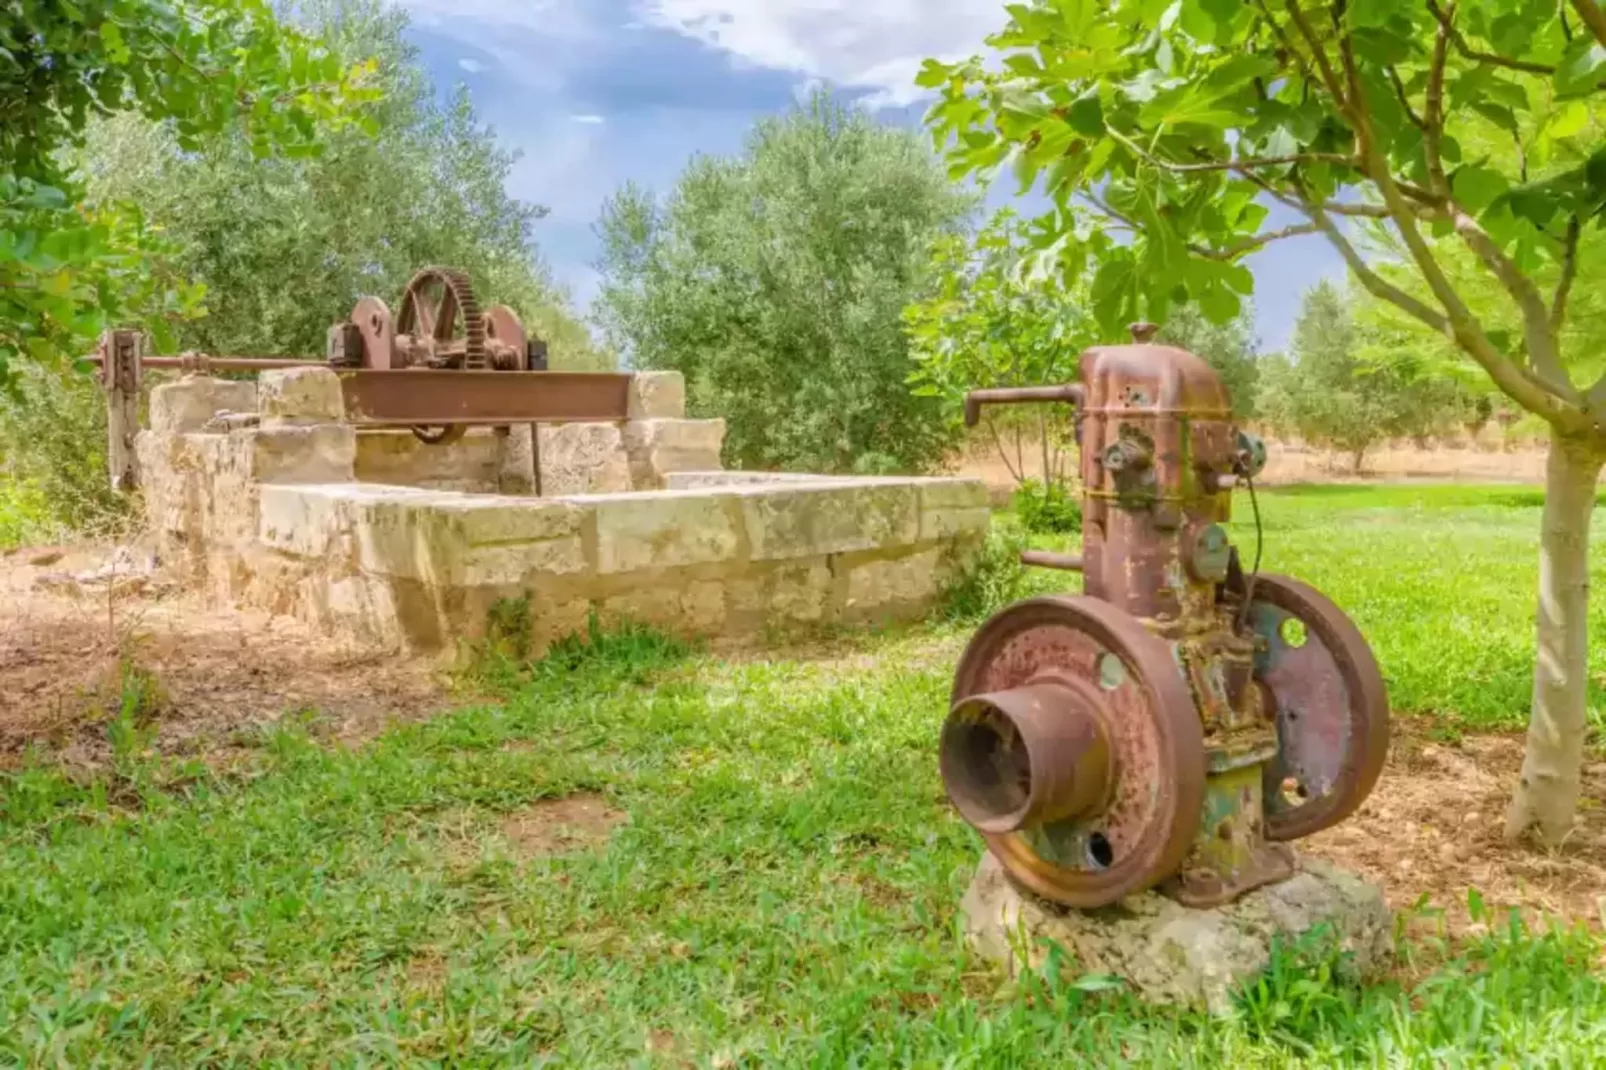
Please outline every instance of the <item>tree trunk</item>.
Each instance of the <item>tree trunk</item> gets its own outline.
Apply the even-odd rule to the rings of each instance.
[[[1352,474],[1357,475],[1362,474],[1364,458],[1367,449],[1366,445],[1352,450]]]
[[[1571,830],[1580,788],[1580,775],[1587,724],[1589,535],[1599,473],[1606,459],[1606,443],[1553,434],[1548,453],[1540,551],[1536,659],[1530,724],[1520,782],[1506,816],[1506,838],[1513,841],[1531,832],[1547,845],[1559,844]]]

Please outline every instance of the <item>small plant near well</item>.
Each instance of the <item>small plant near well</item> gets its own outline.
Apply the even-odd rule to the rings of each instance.
[[[519,668],[529,657],[533,633],[530,597],[500,598],[488,609],[484,635],[468,646],[468,676],[481,682],[493,685],[515,683],[519,677]]]
[[[589,615],[585,630],[564,637],[552,643],[538,658],[530,658],[533,647],[533,614],[529,596],[499,600],[489,611],[485,636],[472,646],[468,676],[492,688],[511,689],[533,683],[557,681],[595,672],[612,683],[643,683],[651,670],[688,656],[690,646],[647,626],[623,620],[605,625],[594,609]]]
[[[594,609],[589,615],[586,631],[569,635],[553,643],[543,658],[531,664],[531,674],[538,681],[570,678],[583,674],[589,679],[600,679],[616,685],[624,684],[638,686],[647,682],[653,672],[688,657],[694,651],[691,645],[648,626],[625,620],[604,625]]]
[[[1056,482],[1045,483],[1029,478],[1012,494],[1011,503],[1025,530],[1032,534],[1076,534],[1082,530],[1082,512],[1079,498],[1063,484]]]
[[[995,522],[981,546],[972,551],[944,592],[945,615],[954,622],[969,623],[980,620],[999,608],[1026,596],[1029,588],[1028,575],[1019,558],[1029,545],[1023,531],[1011,524]]]
[[[1325,1030],[1330,1030],[1350,1015],[1359,997],[1359,980],[1350,953],[1345,952],[1331,927],[1322,924],[1290,940],[1274,940],[1267,966],[1257,977],[1241,986],[1235,997],[1240,1018],[1252,1038],[1280,1041],[1304,1050]]]
[[[155,674],[141,665],[130,651],[126,650],[119,655],[116,670],[114,704],[107,711],[108,716],[106,731],[114,762],[119,768],[143,758],[154,745],[157,733],[156,721],[169,702],[165,689]]]

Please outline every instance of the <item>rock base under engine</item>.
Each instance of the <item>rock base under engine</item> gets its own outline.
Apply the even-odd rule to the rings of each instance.
[[[1393,922],[1381,890],[1355,875],[1319,860],[1300,857],[1294,877],[1253,891],[1226,905],[1207,909],[1189,908],[1155,891],[1136,894],[1110,906],[1090,911],[1067,910],[1017,888],[991,853],[985,853],[961,905],[968,942],[980,955],[1014,972],[1041,967],[1054,943],[1069,956],[1074,973],[1112,976],[1123,979],[1139,997],[1151,1003],[1203,1007],[1216,1014],[1230,1011],[1234,987],[1253,978],[1268,965],[1273,943],[1290,944],[1302,934],[1324,926],[1346,954],[1347,967],[1364,977],[1387,959],[1392,947]]]

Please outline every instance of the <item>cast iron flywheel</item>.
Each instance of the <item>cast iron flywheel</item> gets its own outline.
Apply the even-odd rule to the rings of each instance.
[[[1202,730],[1186,681],[1168,646],[1121,609],[1089,597],[1044,597],[1022,601],[995,614],[974,636],[959,663],[941,749],[944,781],[957,810],[982,831],[989,848],[1016,880],[1040,895],[1070,907],[1098,906],[1152,886],[1176,872],[1197,834],[1205,792],[1206,766]],[[1045,761],[1055,749],[1076,755],[1069,763]],[[1054,766],[1076,770],[1072,776],[1051,777]]]
[[[1275,713],[1279,748],[1265,770],[1266,838],[1281,841],[1302,838],[1337,824],[1356,810],[1379,780],[1390,740],[1387,691],[1377,661],[1355,624],[1332,601],[1304,583],[1279,575],[1260,575],[1255,583],[1248,622],[1264,644],[1256,656],[1254,676],[1269,711]]]

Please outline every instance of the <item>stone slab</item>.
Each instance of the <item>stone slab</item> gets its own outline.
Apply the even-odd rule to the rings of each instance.
[[[919,539],[919,512],[916,488],[906,483],[876,480],[855,484],[828,484],[820,486],[776,485],[738,488],[753,561],[768,561],[911,545]]]
[[[990,852],[985,855],[961,904],[966,937],[975,952],[1013,972],[1042,966],[1051,944],[1058,944],[1081,973],[1120,977],[1141,998],[1152,1003],[1206,1008],[1217,1015],[1232,1012],[1234,987],[1253,978],[1268,965],[1274,939],[1289,941],[1322,925],[1328,926],[1362,977],[1383,964],[1391,951],[1393,922],[1381,890],[1355,875],[1317,859],[1301,858],[1299,871],[1288,880],[1255,890],[1231,903],[1211,909],[1188,908],[1156,892],[1141,893],[1096,911],[1065,910],[1017,888]]]
[[[251,479],[259,483],[305,484],[348,482],[353,481],[356,450],[356,432],[352,427],[334,424],[320,424],[308,426],[284,425],[234,432],[232,437],[244,445],[249,461],[247,470]]]
[[[623,444],[628,457],[633,485],[636,490],[658,490],[667,486],[669,474],[678,472],[718,470],[721,463],[720,456],[725,435],[724,420],[648,419],[627,421],[622,428]]]
[[[903,616],[933,603],[940,594],[946,579],[941,551],[936,547],[901,556],[839,563],[838,568],[845,573],[846,581],[842,607],[842,615],[849,620],[882,615]]]
[[[686,397],[684,379],[681,373],[672,371],[637,372],[632,378],[628,401],[627,415],[630,420],[656,419],[679,419],[685,417]]]
[[[409,431],[363,431],[356,436],[355,478],[361,482],[475,493],[497,493],[503,489],[501,478],[505,451],[505,440],[490,428],[473,428],[457,442],[438,445],[425,444]],[[528,448],[528,426],[522,428],[526,471],[529,471]],[[532,473],[526,476],[526,484],[534,480]]]
[[[633,485],[629,463],[619,425],[611,423],[573,423],[560,425],[542,425],[539,429],[539,443],[542,495],[551,496],[618,493],[632,491]]]
[[[344,402],[340,381],[335,372],[326,366],[311,365],[307,367],[265,371],[259,376],[257,393],[262,425],[266,427],[338,423],[344,421]]]
[[[255,411],[257,403],[257,387],[252,381],[218,379],[210,376],[186,375],[179,380],[159,385],[152,390],[149,405],[149,432],[159,436],[178,435],[201,431],[214,416],[221,412],[244,413]]]
[[[735,560],[740,546],[738,526],[725,496],[702,493],[668,492],[610,495],[571,499],[594,510],[596,521],[596,558],[598,574],[605,575]]]

